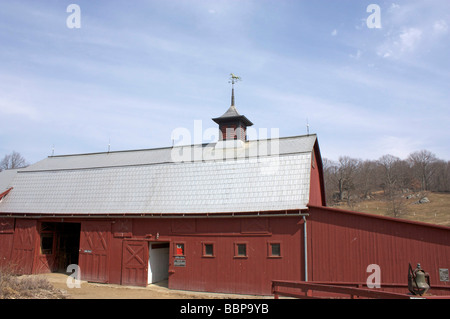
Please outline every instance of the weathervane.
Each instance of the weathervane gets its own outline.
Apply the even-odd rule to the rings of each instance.
[[[234,92],[234,84],[237,82],[242,80],[241,77],[237,76],[232,73],[230,73],[230,78],[229,83],[233,84],[232,85],[232,93],[231,102],[231,106],[233,106],[235,105]]]
[[[234,84],[238,81],[241,81],[242,80],[241,77],[237,76],[232,73],[230,73],[230,77],[231,75],[229,83],[233,83],[232,84],[234,88]]]

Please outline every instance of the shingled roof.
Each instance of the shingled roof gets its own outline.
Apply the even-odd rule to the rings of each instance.
[[[52,156],[25,168],[6,174],[9,180],[0,183],[5,188],[14,188],[0,202],[0,214],[74,215],[83,214],[95,215],[168,214],[205,214],[259,212],[306,209],[309,199],[311,159],[314,146],[317,140],[316,135],[310,135],[267,140],[247,141],[244,147],[228,149],[217,149],[214,144],[193,145],[155,149],[58,156]]]

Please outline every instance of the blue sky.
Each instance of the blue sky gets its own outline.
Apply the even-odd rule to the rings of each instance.
[[[323,157],[336,160],[341,154],[364,159],[377,159],[387,153],[405,159],[410,152],[426,149],[443,159],[450,160],[449,113],[450,89],[450,0],[423,1],[297,0],[237,0],[79,1],[0,1],[0,157],[18,150],[31,164],[51,155],[53,147],[55,155],[107,151],[109,142],[112,151],[170,146],[172,131],[179,127],[194,129],[194,120],[202,120],[204,129],[217,126],[210,118],[222,115],[230,105],[230,85],[227,80],[231,72],[243,77],[236,87],[236,107],[253,122],[256,128],[279,128],[280,136],[305,135],[307,120],[312,134],[317,132]],[[81,28],[68,28],[66,22],[71,13],[65,11],[72,2],[81,8]],[[377,4],[381,10],[381,28],[368,28],[367,19],[372,13],[365,11],[370,4]]]

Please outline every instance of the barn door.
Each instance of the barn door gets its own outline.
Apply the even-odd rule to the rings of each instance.
[[[37,234],[37,221],[35,220],[17,219],[16,222],[13,245],[12,260],[14,270],[19,274],[31,274],[33,270],[33,265],[35,250]]]
[[[107,283],[109,278],[109,252],[111,228],[111,222],[88,221],[81,224],[80,245],[79,260],[79,264],[82,280],[86,280],[92,282]]]
[[[143,286],[147,286],[148,264],[149,253],[148,250],[148,241],[131,241],[124,240],[123,243],[122,268],[122,284],[125,285]]]

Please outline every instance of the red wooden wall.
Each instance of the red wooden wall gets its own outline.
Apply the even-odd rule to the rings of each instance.
[[[146,285],[148,266],[148,243],[153,242],[170,242],[169,288],[200,291],[252,294],[270,294],[271,280],[304,280],[304,263],[303,220],[300,216],[277,217],[226,218],[119,218],[99,220],[77,219],[81,225],[79,263],[83,280],[121,284]],[[450,268],[450,228],[436,226],[322,207],[311,206],[307,217],[308,281],[351,282],[365,283],[369,275],[366,268],[373,263],[379,265],[381,270],[381,283],[391,283],[406,284],[409,262],[414,268],[418,262],[430,274],[432,287],[448,286],[449,282],[439,282],[439,268]],[[21,273],[40,272],[40,237],[38,231],[41,221],[29,219],[0,219],[0,265],[6,261],[19,264]],[[280,244],[281,256],[270,256],[269,244]],[[247,253],[245,257],[237,256],[237,244],[246,244]],[[213,256],[205,256],[204,244],[213,245]],[[177,256],[176,244],[184,244],[184,256]],[[60,218],[46,221],[61,222]],[[181,267],[175,260],[185,262]]]
[[[33,273],[34,260],[37,248],[37,240],[38,236],[37,225],[37,220],[29,219],[16,219],[15,224],[15,230],[13,240],[12,250],[11,255],[11,264],[14,270],[18,273],[25,274],[29,274]]]
[[[311,207],[308,222],[309,277],[311,281],[355,282],[365,283],[371,273],[367,272],[367,267],[372,264],[380,265],[381,275],[381,283],[391,283],[406,284],[409,262],[415,268],[418,262],[430,274],[431,286],[450,286],[450,282],[439,281],[439,268],[450,269],[450,228],[405,221],[396,219],[321,207]]]
[[[303,266],[303,221],[300,216],[278,217],[224,218],[175,218],[169,219],[137,218],[93,220],[83,219],[70,219],[81,223],[79,262],[82,280],[107,283],[142,285],[147,285],[148,257],[148,243],[153,242],[170,242],[169,288],[186,290],[252,294],[271,294],[271,280],[302,280],[304,275]],[[39,231],[42,220],[16,219],[15,234],[4,234],[9,236],[4,247],[0,250],[5,259],[14,259],[20,267],[19,273],[39,273],[45,271],[42,261],[46,256],[40,254],[40,240]],[[280,256],[271,256],[270,244],[280,244]],[[237,244],[246,244],[246,257],[237,256]],[[213,245],[213,256],[204,256],[204,244]],[[176,256],[176,244],[184,244],[184,256]],[[185,266],[177,266],[175,262],[176,258],[183,258]],[[46,222],[62,222],[62,219],[45,219]]]
[[[268,217],[266,218],[225,218],[191,219],[168,219],[164,220],[146,219],[133,219],[133,235],[137,237],[150,238],[154,239],[158,235],[159,241],[171,241],[169,288],[176,289],[234,293],[270,294],[271,280],[277,279],[290,280],[300,280],[302,275],[302,222],[299,217]],[[184,253],[185,267],[175,267],[175,247],[177,243],[184,244]],[[268,253],[268,247],[269,243],[279,243],[281,248],[281,257],[271,257]],[[247,244],[247,257],[236,257],[235,244]],[[204,243],[213,244],[214,253],[213,257],[203,255],[203,247]]]
[[[323,177],[322,161],[319,148],[317,141],[316,142],[312,153],[310,176],[310,182],[309,205],[321,206],[326,206],[326,201],[324,189],[325,189]]]
[[[80,266],[83,279],[120,284],[128,284],[145,285],[147,278],[148,242],[170,242],[169,288],[187,290],[234,293],[270,294],[271,280],[301,280],[303,275],[303,250],[302,221],[300,217],[261,217],[259,218],[216,218],[134,219],[112,220],[96,227],[93,234],[82,233],[80,249]],[[101,266],[94,264],[102,258],[95,259],[94,245],[103,248],[106,241],[108,245],[108,278],[96,279],[93,274],[98,274]],[[175,266],[176,252],[176,244],[184,244],[184,255],[185,267]],[[247,257],[236,257],[235,245],[241,243],[247,244]],[[269,247],[271,243],[280,244],[281,256],[270,256]],[[204,243],[213,244],[214,256],[204,256]],[[89,255],[92,261],[81,257],[84,250],[89,251],[84,255]],[[102,237],[109,236],[109,240],[102,241]]]
[[[15,226],[14,228],[15,218],[0,218],[0,267],[9,267],[11,262],[11,256],[13,241],[14,232]]]

